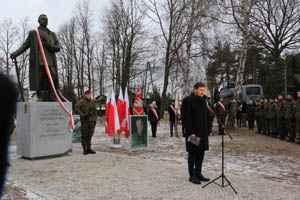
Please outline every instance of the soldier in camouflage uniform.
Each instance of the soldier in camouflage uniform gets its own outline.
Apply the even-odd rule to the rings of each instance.
[[[296,108],[295,110],[296,126],[298,134],[298,138],[300,138],[300,91],[298,91],[297,94]],[[296,142],[299,144],[300,144],[300,141]]]
[[[278,133],[280,137],[280,139],[284,140],[286,136],[285,132],[284,128],[285,130],[285,100],[284,102],[283,97],[282,95],[278,95],[277,112],[277,123]]]
[[[261,106],[259,101],[256,102],[255,113],[255,117],[257,128],[257,132],[255,133],[260,133],[261,131],[260,115],[260,106]]]
[[[96,123],[97,117],[97,112],[96,107],[94,102],[91,98],[91,93],[89,90],[85,92],[85,97],[81,100],[75,105],[75,112],[80,115],[81,126],[82,140],[83,154],[85,155],[90,153],[91,154],[95,154],[96,152],[91,149],[91,141],[94,131]]]
[[[269,102],[268,98],[264,98],[264,108],[263,113],[264,123],[264,127],[263,134],[268,135],[270,134],[270,130],[268,118],[268,114]]]
[[[261,99],[260,104],[259,111],[259,115],[261,127],[261,132],[259,133],[264,133],[265,131],[265,127],[264,112],[264,105],[265,107],[264,99]]]
[[[293,99],[291,94],[288,94],[287,98],[286,109],[285,116],[287,129],[289,140],[287,141],[291,142],[295,142],[296,129],[295,125],[296,125],[295,115],[296,103]]]
[[[269,128],[269,135],[274,136],[275,131],[275,127],[276,113],[276,107],[274,101],[274,99],[270,98],[270,103],[269,101],[268,108],[267,117]]]
[[[277,138],[278,133],[277,120],[277,112],[278,108],[277,110],[278,104],[278,98],[275,97],[274,99],[275,111],[275,120],[274,121],[275,125],[274,123],[275,129],[275,131],[272,136]]]

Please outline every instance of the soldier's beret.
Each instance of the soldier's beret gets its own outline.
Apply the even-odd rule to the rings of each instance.
[[[85,91],[85,96],[87,94],[91,94],[90,90],[86,90],[88,91]]]

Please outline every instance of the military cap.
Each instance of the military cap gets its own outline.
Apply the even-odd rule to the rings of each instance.
[[[90,94],[91,94],[90,90],[86,90],[85,93],[85,95]]]

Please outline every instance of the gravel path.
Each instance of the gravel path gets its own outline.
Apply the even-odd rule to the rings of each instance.
[[[238,192],[236,196],[230,187],[223,188],[212,184],[203,189],[201,185],[194,185],[189,182],[183,138],[168,138],[168,125],[162,125],[159,130],[157,139],[149,138],[149,149],[135,152],[128,152],[127,147],[128,143],[122,138],[123,148],[118,150],[110,149],[111,139],[104,135],[102,126],[97,127],[95,136],[93,140],[93,146],[97,151],[96,155],[82,156],[82,150],[79,144],[73,144],[73,152],[66,156],[31,161],[23,159],[15,155],[15,148],[12,148],[10,173],[8,177],[10,185],[20,188],[31,195],[24,195],[24,199],[43,200],[62,199],[71,200],[84,199],[111,199],[200,199],[207,200],[226,199],[230,200],[241,199],[270,199],[274,200],[285,199],[293,200],[299,199],[300,194],[299,159],[300,146],[248,132],[243,129],[237,129],[233,134],[234,140],[230,141],[226,137],[226,175]],[[204,163],[204,174],[210,178],[214,178],[220,175],[220,136],[210,137],[211,150],[206,155]],[[3,199],[16,199],[8,195]]]

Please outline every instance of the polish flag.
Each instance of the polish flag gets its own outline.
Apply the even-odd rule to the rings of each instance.
[[[120,129],[120,126],[118,112],[115,97],[114,91],[112,88],[111,101],[109,110],[108,123],[108,134],[109,136],[113,136],[113,135],[116,131]]]
[[[140,92],[140,90],[138,87],[137,92],[134,102],[133,107],[133,114],[136,115],[144,115],[143,104]]]
[[[124,111],[125,113],[123,123],[122,121],[121,126],[125,132],[125,137],[128,138],[130,134],[129,128],[129,124],[130,108],[129,104],[128,91],[126,86],[125,93],[124,106],[125,110]]]
[[[108,126],[109,112],[111,104],[111,99],[109,95],[109,92],[107,95],[106,105],[105,116],[105,133],[109,134],[108,133]]]
[[[119,135],[123,130],[124,126],[122,126],[124,122],[123,122],[125,118],[125,113],[126,115],[125,111],[127,111],[123,108],[125,108],[125,104],[122,91],[122,89],[120,86],[120,91],[117,104],[117,108],[119,119],[120,125],[120,129],[118,130],[117,131]]]

